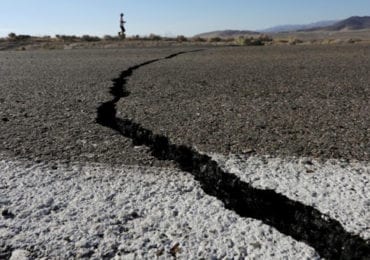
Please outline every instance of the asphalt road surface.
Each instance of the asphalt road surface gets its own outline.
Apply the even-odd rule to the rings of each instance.
[[[178,257],[182,259],[213,258],[313,259],[364,258],[369,257],[370,217],[369,187],[370,177],[369,155],[370,151],[370,77],[369,46],[361,45],[331,46],[211,47],[134,48],[130,49],[11,52],[0,52],[0,175],[0,258],[103,258],[130,259]]]
[[[248,151],[254,151],[258,154],[281,156],[310,156],[318,158],[342,158],[369,161],[370,155],[370,63],[368,58],[370,54],[370,46],[301,46],[297,47],[283,46],[285,47],[247,48],[225,48],[206,50],[191,53],[143,67],[131,77],[126,87],[130,93],[130,98],[119,103],[119,109],[125,117],[133,118],[147,128],[166,135],[177,143],[185,143],[207,152],[233,153],[238,154]]]

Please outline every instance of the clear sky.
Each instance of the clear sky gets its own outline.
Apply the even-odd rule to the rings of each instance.
[[[214,30],[233,29],[258,30],[277,25],[288,24],[302,24],[325,20],[333,20],[346,18],[355,15],[370,15],[370,0],[0,0],[0,37],[5,36],[9,33],[39,35],[71,34],[80,35],[86,34],[102,36],[107,34],[116,35],[119,30],[119,13],[124,11],[126,22],[127,35],[147,35],[151,33],[169,36],[183,35],[190,36],[195,34]]]

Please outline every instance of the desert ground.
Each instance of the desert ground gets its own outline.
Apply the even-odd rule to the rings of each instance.
[[[369,258],[370,218],[370,86],[370,45],[366,44],[267,46],[213,46],[129,47],[115,49],[0,51],[0,211],[0,258],[20,259],[49,258],[141,259],[145,258],[214,259],[314,259]]]

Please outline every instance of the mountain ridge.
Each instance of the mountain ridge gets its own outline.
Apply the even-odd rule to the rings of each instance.
[[[262,30],[255,31],[249,30],[218,30],[210,32],[201,33],[194,36],[195,37],[210,38],[214,37],[227,38],[243,36],[252,36],[269,33],[276,34],[274,33],[288,32],[286,33],[301,32],[305,32],[326,31],[330,32],[341,31],[354,31],[366,29],[370,29],[370,16],[353,16],[348,18],[341,20],[334,21],[334,20],[321,21],[304,25],[283,25],[272,27]]]
[[[280,25],[267,28],[259,31],[265,33],[271,33],[288,32],[302,30],[316,28],[321,27],[330,26],[338,22],[340,20],[326,20],[324,21],[320,21],[312,23],[306,24],[292,24]]]
[[[336,31],[351,30],[355,30],[370,29],[370,16],[353,16],[346,19],[340,21],[334,24],[329,26],[312,28],[307,30],[301,30],[304,31],[318,31],[322,30],[327,31]]]
[[[260,32],[248,30],[233,30],[230,29],[226,30],[219,30],[202,33],[195,35],[194,37],[208,38],[215,37],[219,37],[223,38],[232,37],[251,35],[256,35],[260,34]]]

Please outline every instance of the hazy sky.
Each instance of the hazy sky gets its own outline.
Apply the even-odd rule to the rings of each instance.
[[[40,35],[70,34],[81,35],[86,34],[103,36],[107,34],[116,35],[119,30],[119,13],[124,11],[127,22],[126,26],[128,35],[157,33],[161,35],[174,36],[182,34],[188,36],[203,32],[222,29],[244,29],[255,30],[283,24],[301,24],[325,20],[341,19],[356,15],[370,15],[370,0],[0,0],[0,37],[5,36],[9,33]]]

